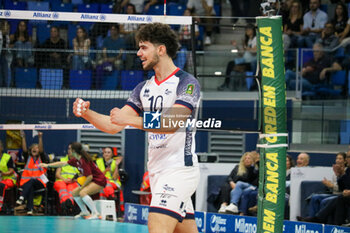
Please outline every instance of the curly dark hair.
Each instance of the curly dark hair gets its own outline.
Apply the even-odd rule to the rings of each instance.
[[[160,45],[161,44],[165,45],[167,52],[168,56],[172,58],[176,57],[176,53],[179,48],[179,43],[177,34],[171,29],[169,25],[160,23],[149,23],[151,24],[146,24],[141,26],[138,31],[136,35],[136,40],[138,44],[141,41],[145,42],[147,41],[153,43],[151,44],[156,44]]]

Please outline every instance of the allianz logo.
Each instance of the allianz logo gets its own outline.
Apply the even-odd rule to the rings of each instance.
[[[133,206],[129,206],[128,212],[127,215],[129,221],[133,221],[137,219],[137,209],[134,207]]]
[[[34,18],[52,18],[52,13],[48,13],[44,12],[46,13],[42,12],[34,12],[33,15]]]
[[[226,225],[227,219],[225,219],[219,216],[215,215],[213,215],[210,220],[210,227],[211,231],[217,233],[222,232],[226,232]]]
[[[128,21],[132,21],[147,22],[151,22],[153,21],[152,16],[145,16],[147,17],[142,16],[138,16],[130,15],[130,17],[129,15],[127,19]]]
[[[245,219],[243,218],[236,218],[235,221],[235,231],[237,231],[241,233],[256,233],[257,231],[257,225],[253,223],[245,223]]]

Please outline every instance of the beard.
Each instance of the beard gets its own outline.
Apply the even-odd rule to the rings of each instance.
[[[159,60],[159,56],[156,54],[155,54],[149,64],[145,65],[143,68],[143,69],[149,71],[147,70],[152,70],[155,65],[158,64]]]

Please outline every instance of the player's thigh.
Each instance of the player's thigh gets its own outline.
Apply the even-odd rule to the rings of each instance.
[[[185,219],[181,222],[178,222],[175,229],[174,233],[198,233],[198,229],[196,223],[194,219]]]
[[[89,184],[80,191],[80,196],[91,195],[95,194],[99,192],[103,189],[103,186],[97,185],[96,183],[92,182],[89,183]]]
[[[173,233],[176,226],[177,226],[178,222],[178,220],[170,216],[159,213],[150,212],[148,218],[148,227],[149,233]]]
[[[198,184],[199,178],[199,168],[193,168],[189,167],[187,168],[182,168],[170,169],[166,171],[156,175],[150,179],[151,183],[152,197],[150,212],[156,212],[171,216],[178,219],[179,222],[186,216],[186,212],[189,213],[194,213],[193,210],[191,199],[192,194],[194,193]],[[192,207],[192,208],[188,209],[188,207]]]

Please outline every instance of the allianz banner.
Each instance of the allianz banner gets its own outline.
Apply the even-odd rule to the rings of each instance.
[[[286,123],[286,100],[285,85],[284,62],[282,34],[282,18],[279,16],[271,17],[257,17],[257,23],[258,27],[257,38],[258,53],[261,73],[261,90],[262,94],[261,103],[261,112],[262,134],[259,135],[260,141],[258,146],[260,150],[259,187],[258,210],[258,223],[257,232],[272,233],[279,233],[283,231],[284,208],[285,198],[286,157],[287,138]]]

